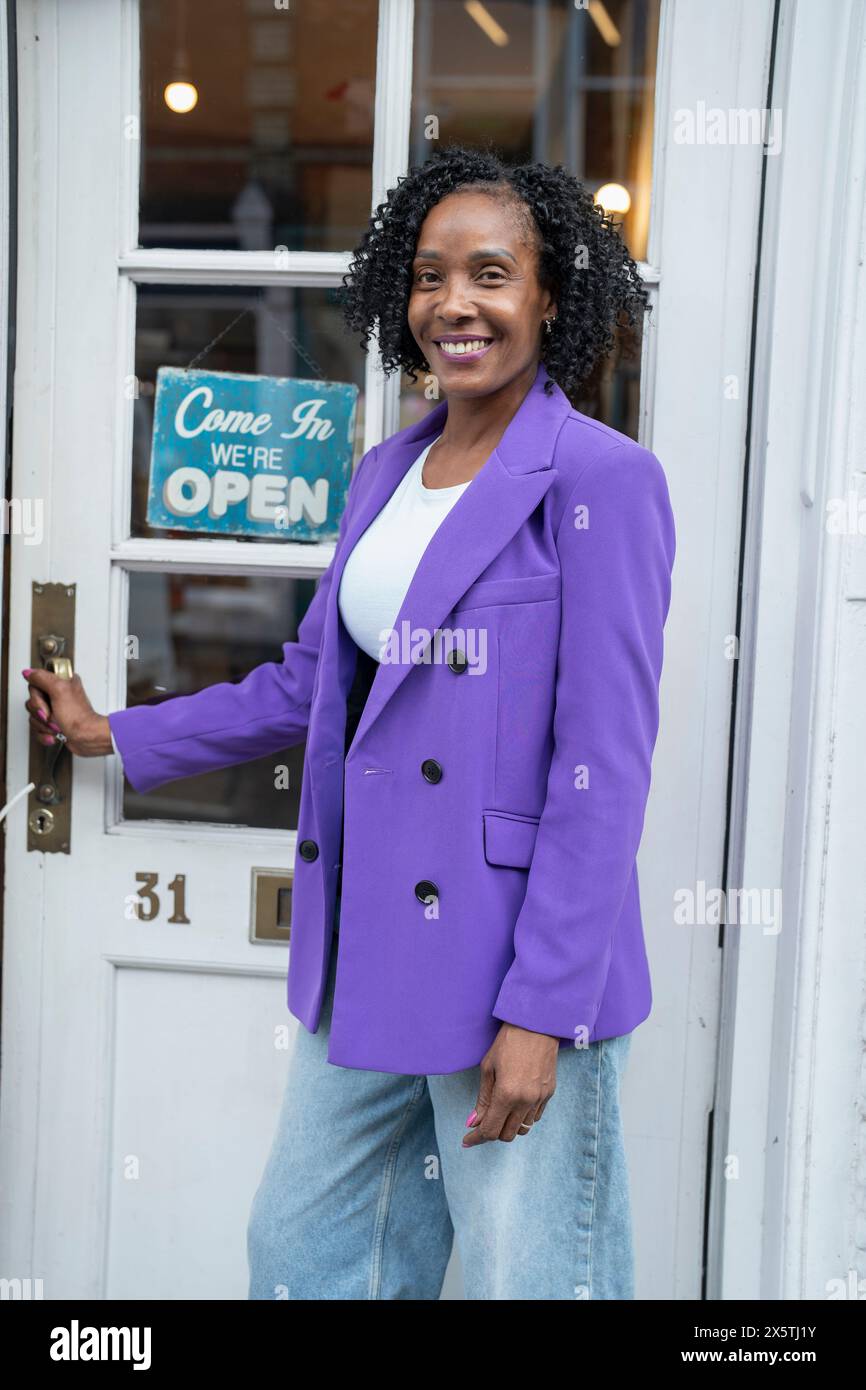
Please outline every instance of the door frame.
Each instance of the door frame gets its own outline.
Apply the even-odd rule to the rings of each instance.
[[[864,1268],[856,1212],[863,1205],[861,1166],[862,1037],[858,1036],[866,997],[862,941],[866,899],[861,871],[864,819],[856,753],[864,766],[862,702],[845,704],[843,656],[857,647],[855,605],[866,603],[866,539],[828,542],[826,504],[866,478],[858,444],[866,435],[866,277],[862,269],[866,151],[866,13],[858,0],[822,8],[781,0],[771,104],[784,110],[783,154],[768,169],[755,326],[755,360],[744,556],[740,670],[733,757],[728,885],[781,886],[783,930],[767,937],[752,928],[729,928],[725,934],[717,1113],[711,1183],[709,1296],[722,1299],[827,1299],[829,1282]]]
[[[675,514],[711,517],[714,547],[689,529],[680,533],[655,765],[666,768],[665,785],[654,784],[639,861],[648,943],[659,993],[681,1009],[673,1027],[663,1007],[650,1019],[633,1053],[626,1088],[630,1151],[647,1161],[631,1172],[643,1191],[676,1185],[659,1230],[651,1202],[644,1202],[637,1245],[648,1252],[640,1296],[700,1297],[705,1227],[705,1166],[720,1021],[720,952],[717,938],[694,930],[683,948],[672,932],[670,903],[684,875],[721,883],[732,690],[732,664],[720,664],[720,638],[733,629],[737,592],[735,554],[740,534],[748,401],[724,399],[719,380],[725,371],[748,379],[762,151],[718,148],[710,158],[672,140],[671,113],[720,86],[732,104],[750,105],[766,92],[773,0],[743,0],[701,11],[682,0],[663,0],[656,88],[656,131],[648,263],[641,268],[656,307],[645,337],[641,440],[659,454],[669,479]],[[31,1269],[34,1194],[40,1168],[38,1062],[40,1028],[50,1027],[50,1000],[41,992],[42,962],[57,934],[46,905],[44,878],[33,869],[26,884],[8,885],[10,962],[4,981],[4,1077],[16,1095],[4,1085],[3,1166],[16,1210],[3,1209],[3,1240],[17,1268]],[[120,345],[132,342],[136,282],[338,284],[350,258],[345,253],[288,253],[276,266],[271,252],[126,251],[116,260],[121,292],[111,301]],[[407,167],[411,105],[413,0],[380,0],[373,166],[373,206]],[[19,487],[42,478],[34,461],[50,457],[54,428],[36,405],[31,384],[50,355],[52,296],[65,249],[56,242],[40,247],[39,275],[22,276],[20,291],[19,421],[16,448]],[[56,202],[56,179],[76,176],[61,168],[56,144],[38,149],[33,127],[55,131],[59,112],[56,0],[18,0],[19,8],[43,16],[38,69],[29,77],[39,110],[28,113],[22,145],[40,159],[21,164],[22,203],[30,216],[39,199]],[[126,539],[127,496],[117,488],[112,514],[105,522],[113,579],[106,593],[106,630],[123,631],[126,571],[138,566],[233,569],[233,542],[213,541],[205,558],[198,544]],[[334,546],[300,546],[244,547],[243,569],[314,576],[328,565]],[[399,427],[399,380],[385,381],[372,354],[367,363],[366,448]],[[77,152],[80,172],[96,157],[116,168],[121,195],[113,212],[129,207],[138,167],[132,143],[103,130],[95,150]],[[127,95],[137,89],[135,0],[118,0],[109,23]],[[119,778],[107,764],[101,806],[95,782],[77,793],[78,806],[104,816],[111,835],[141,836],[164,823],[117,825]],[[106,1239],[101,1222],[86,1211],[75,1231],[83,1294],[99,1294],[99,1253]],[[26,770],[26,732],[16,660],[8,677],[13,785]],[[108,710],[125,701],[125,674],[119,659],[92,690]],[[123,362],[117,366],[116,447],[127,478],[129,413],[122,394]],[[29,605],[12,612],[10,651],[29,653]],[[50,553],[19,567],[20,580],[54,578]],[[706,322],[694,311],[707,297],[706,254],[718,272]],[[25,854],[23,825],[9,823],[10,864]],[[682,718],[681,689],[693,687],[696,669],[707,686]],[[672,845],[667,810],[673,803],[688,834]],[[40,998],[47,1016],[34,1025],[24,1005]],[[98,639],[87,637],[87,669],[98,669]],[[654,1110],[661,1097],[673,1117],[660,1131]],[[657,1072],[642,1070],[652,1036]],[[688,346],[689,391],[682,391],[684,343]],[[213,828],[195,827],[189,838],[214,838]],[[134,228],[127,224],[119,242],[131,248]],[[34,249],[24,242],[21,260],[31,266]],[[46,1224],[62,1215],[53,1207]]]
[[[0,455],[4,476],[3,498],[5,503],[0,578],[0,691],[5,691],[8,654],[6,615],[7,577],[11,568],[11,545],[10,532],[14,517],[11,462],[11,407],[14,364],[16,188],[15,142],[17,109],[15,73],[15,6],[10,4],[0,18]],[[0,696],[3,726],[0,730],[0,750],[5,754],[7,733],[6,704]],[[0,807],[6,802],[6,759],[4,755],[0,772]],[[3,921],[3,904],[0,900],[0,933]],[[0,863],[0,886],[6,864]],[[0,859],[6,852],[0,848]]]
[[[676,114],[715,105],[732,110],[765,109],[772,59],[775,0],[738,0],[726,6],[696,5],[686,0],[666,0],[662,8],[649,256],[659,275],[658,315],[645,344],[655,363],[645,380],[652,395],[642,437],[665,465],[678,526],[671,610],[666,628],[660,728],[654,759],[654,780],[638,862],[648,948],[661,1004],[643,1027],[662,1035],[656,1054],[661,1073],[635,1076],[640,1033],[626,1084],[626,1107],[644,1172],[632,1168],[633,1180],[659,1192],[675,1191],[673,1216],[666,1206],[658,1217],[647,1202],[636,1211],[639,1297],[707,1298],[719,1252],[709,1242],[707,1211],[716,1115],[725,1098],[719,1093],[718,1048],[724,1023],[721,989],[722,935],[712,922],[674,926],[675,895],[724,884],[735,663],[729,652],[737,630],[738,560],[742,545],[755,287],[760,235],[761,192],[766,158],[761,143],[691,144],[674,136]],[[658,1107],[680,1108],[679,1141],[671,1150],[656,1141]],[[672,843],[666,808],[679,807],[677,843]],[[661,1134],[677,1132],[670,1118]]]

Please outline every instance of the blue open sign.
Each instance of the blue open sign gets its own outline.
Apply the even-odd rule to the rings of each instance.
[[[149,526],[215,535],[263,536],[271,539],[316,540],[336,537],[351,476],[358,388],[353,384],[160,367],[157,374],[147,516]]]

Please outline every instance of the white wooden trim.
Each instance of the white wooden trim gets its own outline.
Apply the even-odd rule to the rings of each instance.
[[[658,268],[663,229],[663,205],[656,192],[665,186],[669,115],[672,110],[672,43],[675,30],[676,0],[661,0],[659,14],[658,39],[654,96],[654,120],[652,158],[652,181],[649,224],[646,250],[649,264],[641,263],[641,268],[658,276]]]
[[[133,249],[118,257],[118,270],[138,283],[165,284],[231,284],[257,286],[266,285],[317,287],[337,287],[350,264],[351,252],[248,251],[200,250],[187,251],[181,248]]]
[[[841,0],[831,8],[783,4],[779,71],[772,104],[785,112],[783,151],[768,174],[768,227],[763,256],[753,441],[753,491],[745,584],[750,599],[742,653],[732,882],[782,888],[783,929],[769,938],[754,928],[727,929],[721,1093],[714,1192],[713,1297],[754,1299],[826,1299],[828,1280],[866,1271],[864,1235],[862,1027],[866,1002],[862,934],[866,903],[861,867],[864,829],[862,690],[845,702],[845,685],[864,645],[843,590],[846,562],[863,540],[830,544],[824,528],[824,502],[843,494],[860,467],[866,398],[866,285],[862,265],[866,155],[866,25],[860,0]],[[725,1153],[737,1156],[739,1179],[725,1182],[719,1166]]]
[[[380,0],[377,58],[372,186],[372,216],[386,196],[387,192],[407,170],[408,160],[413,68],[414,0]],[[365,451],[394,433],[399,428],[400,372],[385,377],[373,338],[366,366]]]
[[[57,225],[56,157],[58,36],[56,13],[35,2],[17,7],[19,90],[26,90],[35,99],[19,106],[16,376],[13,394],[16,412],[12,486],[17,496],[47,497],[53,484],[54,434],[53,401],[39,411],[27,406],[34,380],[44,381],[45,362],[51,358],[57,239],[43,249],[41,269],[37,270],[31,220],[33,206],[44,206],[45,225]],[[3,1083],[0,1087],[0,1189],[5,1194],[0,1206],[0,1241],[7,1269],[34,1275],[35,1221],[40,1164],[42,1020],[32,1018],[32,1001],[43,1001],[45,981],[44,954],[46,949],[45,878],[26,851],[26,816],[17,814],[4,821],[4,851],[15,872],[6,872],[4,902]],[[26,547],[13,535],[13,582],[23,593],[9,613],[9,649],[15,653],[30,653],[30,580],[54,579],[49,529],[41,547]],[[27,784],[28,754],[22,692],[7,672],[9,745],[6,772],[13,791]]]
[[[246,544],[232,539],[203,538],[195,540],[163,539],[128,539],[113,546],[110,553],[111,561],[133,571],[157,570],[161,571],[220,575],[225,574],[250,573],[288,577],[315,578],[327,568],[336,548],[335,541],[312,543],[295,542]]]
[[[163,819],[158,816],[144,820],[118,820],[105,826],[105,834],[134,840],[139,838],[146,847],[156,847],[163,841],[179,844],[208,843],[217,851],[221,847],[250,849],[264,857],[277,858],[288,866],[292,861],[297,835],[295,830],[237,825],[213,821],[184,821],[180,819]]]
[[[745,975],[738,986],[737,928],[726,927],[723,952],[717,1092],[714,1119],[714,1155],[710,1174],[707,1289],[709,1299],[759,1297],[763,1209],[762,1183],[766,1140],[767,1075],[771,1049],[768,1030],[774,981],[766,968],[771,953],[765,949],[763,977],[752,971],[753,1019],[738,1011],[737,991],[745,986]],[[752,379],[753,418],[750,439],[751,460],[742,566],[743,572],[729,834],[730,842],[726,890],[745,884],[744,837],[752,731],[751,717],[758,634],[757,611],[757,582],[761,559],[761,523],[766,460],[762,444],[767,426],[771,360],[776,329],[772,306],[778,270],[777,250],[781,212],[779,190],[782,165],[778,157],[768,165],[760,254],[760,277]],[[780,7],[771,104],[782,103],[791,83],[790,68],[794,26],[792,6]],[[735,1131],[732,1114],[735,1101],[734,1054],[738,1048],[744,1062],[747,1053],[754,1110],[742,1116],[741,1128]],[[745,1189],[740,1178],[728,1179],[724,1159],[735,1142],[738,1171],[748,1167],[754,1178]],[[748,1230],[731,1225],[727,1188],[735,1180],[740,1219],[755,1223]],[[741,1281],[750,1260],[755,1263],[745,1286]]]
[[[675,114],[713,96],[724,108],[764,108],[774,0],[735,0],[721,8],[666,0],[662,12],[648,259],[660,272],[660,285],[645,352],[655,368],[642,402],[642,439],[656,452],[666,470],[678,530],[672,602],[666,629],[660,731],[653,762],[654,778],[637,866],[656,1003],[647,1028],[654,1033],[652,1052],[645,1060],[640,1029],[626,1080],[626,1105],[641,1163],[636,1210],[638,1296],[700,1299],[708,1128],[715,1100],[715,1061],[719,1026],[721,957],[717,929],[707,925],[676,926],[673,918],[677,891],[722,884],[733,664],[725,655],[725,638],[734,631],[746,440],[749,372],[759,200],[764,157],[760,146],[731,145],[697,148],[674,140]],[[647,1195],[664,1185],[672,1201],[654,1205]],[[736,376],[740,393],[726,396],[725,377]]]
[[[12,23],[12,11],[3,10],[0,14],[0,467],[6,472],[8,442],[6,433],[8,362],[9,347],[8,326],[10,307],[10,241],[11,237],[10,206],[10,178],[12,157],[10,119],[11,82],[8,26]],[[2,631],[4,612],[4,594],[0,585],[0,631]],[[5,668],[0,673],[0,680],[5,680]]]
[[[141,131],[140,93],[141,89],[139,0],[120,0],[119,45],[121,79],[127,98],[126,108],[127,114],[118,138],[121,142],[116,210],[119,246],[132,248],[137,245],[138,231]]]
[[[229,963],[167,957],[151,956],[146,957],[116,953],[105,953],[102,958],[105,963],[120,969],[150,970],[160,972],[168,971],[198,975],[226,975],[234,977],[285,979],[286,971],[285,962],[269,967],[265,961],[248,964],[233,962]],[[274,942],[278,950],[283,943]]]
[[[387,191],[407,169],[411,112],[413,34],[414,28],[414,0],[380,0],[377,57],[372,184],[372,211],[384,200]]]
[[[116,317],[116,340],[118,347],[114,388],[115,410],[115,436],[118,446],[113,459],[111,527],[112,542],[115,547],[128,541],[132,506],[132,468],[134,421],[134,408],[125,386],[134,374],[136,358],[136,291],[132,281],[120,279],[116,289],[115,311]]]
[[[652,450],[652,434],[654,414],[655,386],[657,374],[657,319],[659,307],[659,294],[656,287],[650,287],[648,310],[645,314],[642,329],[640,363],[640,400],[638,430],[639,443]]]

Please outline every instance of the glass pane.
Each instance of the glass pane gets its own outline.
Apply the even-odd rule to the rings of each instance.
[[[159,366],[192,367],[213,371],[293,377],[351,383],[360,387],[355,422],[355,461],[363,454],[365,357],[356,340],[346,335],[336,289],[304,289],[288,287],[205,287],[140,285],[138,291],[136,338],[131,536],[149,538],[201,539],[192,532],[149,527],[146,521],[156,377]],[[257,537],[242,538],[246,543],[261,543]]]
[[[127,706],[189,694],[217,682],[241,680],[257,664],[283,660],[282,643],[296,639],[297,628],[315,592],[316,580],[249,576],[213,576],[134,572],[129,575],[129,635],[137,640],[128,660]],[[257,760],[179,780],[141,795],[124,779],[123,815],[128,819],[172,819],[267,828],[296,829],[304,750],[302,744]]]
[[[640,375],[642,334],[640,330],[621,329],[616,332],[615,348],[609,358],[599,364],[592,376],[578,393],[575,402],[577,409],[589,416],[599,420],[638,441],[640,425]]]
[[[628,210],[618,215],[630,253],[639,260],[646,257],[652,166],[653,104],[660,0],[593,0],[578,9],[572,0],[487,0],[483,6],[451,0],[416,0],[411,162],[424,163],[434,146],[453,143],[492,148],[509,162],[539,161],[568,168],[596,195],[604,186],[618,186],[602,200],[609,209],[628,204]]]
[[[618,329],[612,355],[597,367],[592,377],[572,400],[576,408],[586,415],[599,420],[637,440],[640,424],[640,393],[641,335],[640,330]],[[404,375],[401,379],[400,428],[407,426],[426,414],[437,402],[426,398],[427,381],[421,373],[414,384]]]
[[[140,246],[258,250],[283,246],[291,250],[347,250],[354,245],[370,216],[378,0],[311,0],[284,5],[265,0],[140,0],[141,80],[141,137]]]

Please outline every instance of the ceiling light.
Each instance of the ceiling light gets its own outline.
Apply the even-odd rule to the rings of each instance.
[[[464,8],[469,15],[491,41],[498,46],[505,46],[509,41],[508,35],[479,0],[464,0]]]
[[[590,0],[588,11],[602,39],[609,47],[617,47],[621,42],[621,35],[616,25],[601,0]]]
[[[179,114],[186,114],[196,106],[198,99],[198,93],[196,88],[192,83],[184,81],[175,81],[168,84],[164,90],[164,100],[169,109]]]
[[[627,190],[622,184],[611,182],[605,184],[598,189],[594,196],[595,203],[601,206],[607,214],[617,213],[624,214],[628,212],[631,206],[631,197]]]

